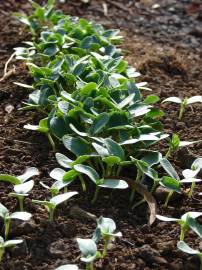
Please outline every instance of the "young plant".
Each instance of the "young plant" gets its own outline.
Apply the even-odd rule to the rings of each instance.
[[[200,261],[200,270],[202,270],[202,252],[201,252],[198,250],[193,249],[187,244],[183,241],[178,241],[177,245],[178,249],[188,254],[195,255],[197,255],[199,257]]]
[[[182,171],[182,173],[185,179],[181,180],[182,183],[191,183],[191,187],[189,193],[188,192],[188,197],[191,198],[193,194],[194,189],[196,185],[196,182],[198,182],[202,181],[201,179],[198,179],[196,178],[198,174],[202,168],[202,158],[200,157],[199,157],[192,163],[191,168],[192,169],[186,169]]]
[[[9,213],[9,211],[4,205],[0,203],[0,217],[3,219],[5,228],[5,240],[7,240],[10,228],[11,220],[14,219],[20,219],[18,220],[26,221],[30,220],[30,219],[32,215],[30,213],[26,212],[19,212]]]
[[[14,192],[9,193],[9,196],[14,197],[16,197],[18,199],[20,208],[20,211],[23,211],[24,209],[24,198],[30,195],[29,194],[29,193],[32,189],[34,185],[34,181],[33,180],[29,180],[31,181],[28,181],[24,183],[17,185],[14,186]]]
[[[116,225],[114,221],[110,218],[105,218],[101,216],[98,220],[97,218],[97,227],[94,233],[93,238],[94,241],[97,242],[102,238],[104,241],[104,249],[102,255],[102,257],[105,257],[107,254],[108,248],[110,241],[114,240],[115,237],[122,237],[122,233],[120,232],[115,233],[116,229]]]
[[[97,259],[101,257],[101,255],[99,251],[97,250],[97,246],[95,242],[91,239],[85,239],[77,238],[77,242],[80,250],[82,254],[81,261],[86,263],[86,270],[92,270],[94,269],[93,264],[93,262]]]
[[[3,181],[8,182],[14,185],[18,185],[23,183],[27,181],[29,179],[34,176],[39,175],[39,172],[37,168],[33,167],[29,167],[29,169],[28,167],[24,174],[18,176],[14,176],[7,174],[0,174],[0,181]]]
[[[62,203],[68,200],[72,197],[78,194],[78,192],[66,192],[68,193],[61,194],[54,197],[53,197],[48,201],[33,200],[32,199],[33,203],[43,205],[46,207],[49,213],[49,218],[50,222],[53,222],[54,220],[54,212],[57,206]]]
[[[175,222],[179,224],[181,229],[180,236],[180,241],[184,241],[185,233],[191,228],[193,228],[194,227],[190,224],[193,224],[193,222],[192,220],[197,218],[202,215],[202,212],[188,212],[183,215],[182,215],[180,219],[167,217],[159,215],[156,215],[157,219],[162,220],[160,221]]]
[[[202,103],[202,96],[194,96],[190,98],[186,98],[182,99],[178,97],[170,97],[164,100],[163,103],[166,102],[171,102],[180,104],[180,106],[179,119],[181,120],[186,108],[188,105],[200,102]]]
[[[22,243],[24,241],[22,240],[12,240],[4,241],[4,240],[0,235],[0,263],[1,263],[3,256],[5,252],[5,249],[10,248],[14,246]]]

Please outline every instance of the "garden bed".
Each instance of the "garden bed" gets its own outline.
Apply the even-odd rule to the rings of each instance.
[[[95,263],[96,269],[110,270],[141,269],[179,269],[196,270],[200,268],[197,258],[188,256],[175,248],[179,233],[179,225],[156,221],[151,227],[147,225],[149,213],[146,203],[132,211],[128,206],[129,192],[122,191],[110,192],[103,192],[94,206],[90,204],[92,193],[90,188],[87,195],[75,184],[71,186],[71,190],[79,190],[79,196],[74,198],[67,206],[63,206],[56,211],[56,220],[53,226],[48,223],[46,211],[32,204],[31,199],[44,199],[49,194],[39,185],[39,181],[50,182],[49,171],[58,166],[53,152],[44,136],[23,129],[24,124],[36,122],[40,117],[37,112],[17,110],[28,97],[28,91],[14,84],[15,81],[31,84],[31,79],[23,62],[13,61],[9,68],[15,65],[15,73],[0,83],[0,172],[15,175],[21,174],[28,167],[33,166],[39,169],[41,175],[36,177],[36,184],[30,196],[26,201],[26,210],[33,214],[33,220],[29,222],[12,229],[12,236],[19,237],[25,240],[25,244],[7,252],[0,269],[5,270],[13,269],[17,270],[34,269],[43,270],[48,269],[52,270],[61,265],[68,263],[74,263],[80,265],[80,253],[76,243],[76,237],[86,238],[91,237],[92,233],[96,226],[96,221],[78,217],[74,218],[68,213],[75,204],[98,217],[101,215],[113,218],[116,222],[118,230],[122,232],[123,238],[117,240],[115,245],[110,249],[109,254],[104,260],[99,260]],[[172,9],[169,1],[159,1],[160,7],[152,10],[152,1],[145,1],[141,4],[128,6],[130,1],[116,1],[121,7],[107,1],[108,14],[103,15],[103,8],[100,1],[92,1],[87,5],[78,1],[69,1],[58,6],[67,14],[80,16],[102,23],[108,28],[115,27],[120,28],[125,38],[123,45],[127,60],[142,74],[141,81],[147,81],[155,94],[159,95],[161,101],[170,96],[190,96],[202,94],[200,70],[201,66],[200,43],[201,37],[198,28],[201,18],[201,9],[193,6],[192,0],[183,5],[183,1],[173,1]],[[0,32],[1,41],[0,48],[0,66],[2,75],[5,62],[13,52],[13,48],[20,46],[22,41],[31,39],[29,35],[17,20],[11,16],[10,12],[22,10],[26,12],[31,8],[26,1],[14,1],[10,0],[0,4],[0,21],[2,26]],[[163,121],[166,133],[177,133],[182,140],[193,141],[201,139],[202,126],[201,117],[202,109],[201,105],[194,105],[192,110],[188,108],[182,120],[178,121],[178,110],[176,105],[158,104],[165,112]],[[164,210],[161,202],[157,199],[159,215],[178,217],[188,211],[201,211],[201,200],[197,195],[200,190],[200,183],[192,200],[183,195],[176,201],[171,202],[168,208]],[[187,150],[183,149],[174,156],[173,163],[179,171],[188,167],[197,156],[202,156],[202,143],[198,143]],[[0,201],[11,210],[17,209],[13,199],[6,196],[11,190],[10,186],[0,182]],[[195,248],[199,244],[191,231],[186,237],[187,241]],[[166,144],[162,142],[159,150],[164,154],[167,149]],[[65,153],[65,149],[61,146],[61,152]]]

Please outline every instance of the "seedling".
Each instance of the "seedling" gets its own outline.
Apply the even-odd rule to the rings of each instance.
[[[6,248],[10,248],[14,246],[22,243],[24,241],[22,240],[12,240],[4,241],[4,240],[0,235],[0,264],[1,262]]]
[[[190,254],[194,255],[198,255],[198,256],[200,260],[200,270],[202,270],[202,252],[201,252],[198,250],[193,249],[187,244],[183,241],[179,241],[177,244],[178,249],[179,249],[184,252]]]
[[[185,234],[190,228],[190,222],[192,222],[192,219],[195,219],[202,215],[202,212],[188,212],[183,215],[182,215],[180,219],[167,217],[159,215],[156,215],[157,219],[162,220],[160,221],[175,222],[179,224],[181,229],[180,236],[180,241],[184,241]]]
[[[114,221],[113,220],[109,218],[105,218],[101,216],[98,220],[97,218],[97,227],[94,233],[93,238],[94,241],[97,242],[102,238],[104,241],[104,249],[102,255],[102,257],[105,257],[107,254],[108,247],[110,242],[111,241],[116,237],[122,237],[122,233],[120,232],[115,233],[116,229],[116,225]]]
[[[34,185],[34,181],[33,180],[29,180],[31,181],[28,181],[24,183],[17,185],[14,186],[14,191],[16,192],[13,192],[9,193],[9,196],[16,197],[18,199],[20,208],[20,211],[23,211],[24,209],[24,198],[30,195],[28,194],[32,189]]]
[[[39,173],[38,169],[34,167],[30,167],[29,169],[28,167],[24,174],[18,176],[14,176],[7,174],[0,174],[0,181],[3,181],[8,182],[14,185],[18,185],[23,183],[27,181],[29,179],[34,176],[39,175]]]
[[[78,194],[78,192],[66,192],[68,193],[61,194],[56,196],[52,198],[48,201],[33,200],[32,199],[33,203],[43,205],[46,207],[49,213],[49,218],[50,222],[53,222],[54,220],[54,212],[57,206],[62,203],[68,200],[72,197]]]
[[[26,212],[19,212],[9,213],[9,211],[4,205],[0,203],[0,217],[3,218],[4,222],[5,230],[5,240],[7,240],[9,232],[11,221],[13,219],[18,219],[24,221],[28,221],[31,217],[32,215],[30,213]]]
[[[101,255],[99,251],[97,250],[97,246],[95,242],[91,239],[85,239],[77,238],[77,242],[80,250],[82,254],[81,261],[85,262],[86,264],[86,270],[94,270],[93,263],[96,259],[101,257]]]
[[[202,103],[202,96],[194,96],[190,98],[186,98],[182,99],[178,97],[170,97],[164,100],[163,103],[166,102],[171,102],[180,104],[180,106],[179,119],[181,120],[186,108],[188,105],[200,102]]]

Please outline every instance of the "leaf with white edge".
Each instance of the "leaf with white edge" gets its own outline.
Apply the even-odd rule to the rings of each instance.
[[[77,134],[82,137],[88,137],[89,136],[88,133],[79,131],[73,124],[71,124],[69,125],[72,130],[73,131]]]
[[[97,181],[101,178],[100,177],[96,171],[91,167],[86,165],[80,164],[78,164],[74,166],[74,168],[77,172],[87,175],[96,185]]]
[[[125,154],[123,149],[118,143],[113,140],[109,138],[105,139],[105,144],[110,155],[119,157],[122,161],[125,160]]]
[[[144,156],[141,160],[145,162],[150,166],[152,166],[159,163],[162,158],[162,154],[159,152],[155,151],[151,151],[147,153],[147,151]]]
[[[62,181],[63,177],[65,174],[66,173],[63,169],[59,168],[57,168],[53,169],[50,173],[50,177],[58,181]]]
[[[34,185],[34,181],[33,180],[29,180],[31,181],[28,181],[24,183],[17,185],[14,186],[14,191],[19,194],[26,194],[31,191]]]
[[[5,242],[3,246],[5,247],[3,248],[8,248],[19,244],[23,243],[23,240],[19,240],[21,239],[17,240],[9,240]]]
[[[117,107],[120,109],[122,109],[133,101],[135,96],[135,93],[133,93],[131,94],[120,102],[121,103],[117,104]]]
[[[77,156],[86,155],[91,154],[90,146],[88,142],[82,138],[78,137],[71,137],[67,135],[65,135],[62,140],[64,145],[68,150],[72,152]]]
[[[24,182],[26,181],[30,178],[34,176],[39,175],[39,170],[37,168],[33,167],[29,167],[29,169],[28,167],[24,174],[18,176],[16,177],[22,181],[20,182]]]
[[[90,262],[94,261],[95,257],[96,259],[97,251],[97,247],[95,243],[92,239],[85,239],[77,238],[77,242],[80,250],[82,254],[84,257],[81,258],[81,261],[83,261],[87,263]]]
[[[162,101],[162,103],[167,102],[171,102],[181,104],[182,103],[182,99],[181,99],[178,97],[168,97],[170,98],[166,98],[166,99]]]
[[[179,176],[174,168],[170,162],[165,158],[164,158],[160,160],[160,163],[166,172],[173,178],[178,180],[180,179]]]
[[[181,220],[179,219],[169,217],[167,217],[160,215],[156,215],[156,218],[162,221],[171,222],[177,222]]]
[[[189,216],[190,217],[194,219],[199,218],[197,217],[202,216],[202,212],[189,212],[185,213],[185,214],[181,216],[181,219],[186,222]]]
[[[188,217],[187,222],[190,228],[201,238],[202,238],[202,225],[201,225],[194,219],[190,217]]]
[[[8,182],[15,185],[20,184],[21,184],[21,180],[14,176],[6,174],[0,174],[0,181]]]
[[[104,188],[117,189],[124,189],[128,188],[128,185],[126,181],[117,179],[118,180],[114,179],[104,179],[104,182],[103,183],[98,185],[99,186]]]
[[[183,174],[184,178],[193,178],[199,173],[200,169],[194,170],[186,169],[182,171],[182,176]]]
[[[201,179],[191,178],[186,178],[179,181],[182,183],[188,183],[197,182],[201,182],[202,180]]]
[[[100,114],[94,119],[94,120],[89,130],[90,134],[93,135],[97,134],[97,133],[101,132],[108,122],[109,121],[109,117],[108,113],[104,112]]]
[[[193,163],[192,162],[191,168],[195,170],[196,169],[202,169],[202,157],[197,158]]]
[[[71,165],[70,164],[74,161],[70,159],[63,154],[59,153],[56,153],[55,155],[56,159],[59,164],[60,165],[65,168],[71,168]]]
[[[128,109],[129,113],[133,116],[131,117],[136,117],[141,116],[149,112],[150,112],[150,111],[152,107],[153,106],[147,105],[138,104],[136,105],[137,104],[130,106]]]
[[[110,218],[105,218],[101,216],[98,220],[97,218],[97,222],[98,228],[100,228],[102,233],[104,234],[106,233],[110,233],[110,234],[115,232],[116,228],[116,225],[114,221]]]
[[[29,89],[33,89],[35,88],[31,85],[23,84],[25,83],[14,82],[14,84],[19,86],[22,87]]]
[[[8,217],[11,219],[17,219],[25,221],[31,220],[29,219],[33,216],[31,214],[27,212],[22,212],[23,211],[19,212],[15,212],[13,213]]]
[[[108,156],[109,155],[109,151],[101,145],[97,143],[92,143],[93,146],[96,151],[101,157]]]
[[[69,265],[64,265],[57,268],[54,270],[79,270],[78,266],[74,265],[73,265],[67,264]]]
[[[56,206],[66,201],[72,197],[78,194],[78,192],[74,191],[76,192],[69,192],[62,194],[56,196],[50,199],[50,202]]]
[[[76,103],[76,100],[73,99],[70,94],[64,91],[63,91],[59,94],[61,94],[61,96],[67,100],[73,102],[71,103]]]
[[[179,147],[183,147],[188,146],[193,144],[198,143],[201,141],[199,140],[197,141],[180,141],[179,146]]]
[[[183,241],[178,241],[177,246],[177,248],[186,253],[194,255],[201,254],[198,250],[195,250],[193,249],[189,246]]]
[[[202,102],[202,96],[194,96],[192,97],[187,99],[187,103],[188,105],[193,103]]]
[[[0,203],[0,217],[4,218],[9,212],[9,211],[4,205]]]

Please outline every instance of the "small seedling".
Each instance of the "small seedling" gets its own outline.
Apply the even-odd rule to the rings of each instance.
[[[24,241],[22,240],[12,240],[4,241],[4,240],[0,235],[0,263],[1,263],[3,256],[5,252],[5,249],[8,248],[9,248],[22,243]]]
[[[24,183],[17,185],[14,186],[14,191],[16,192],[13,192],[9,193],[9,196],[16,197],[18,199],[20,208],[20,211],[23,211],[24,209],[24,198],[30,195],[28,194],[32,189],[34,185],[34,181],[33,180],[29,180],[31,181],[28,181]]]
[[[68,265],[64,265],[57,268],[54,270],[79,270],[78,266],[69,264]]]
[[[2,204],[0,202],[0,217],[3,218],[4,222],[5,230],[5,240],[7,240],[9,232],[10,227],[11,219],[18,219],[24,221],[28,221],[31,217],[32,215],[30,213],[26,212],[15,212],[10,214],[8,209]]]
[[[3,181],[8,182],[14,185],[18,185],[23,183],[27,181],[29,179],[34,176],[39,175],[39,173],[38,169],[34,167],[30,167],[29,169],[28,167],[24,174],[18,176],[14,176],[7,174],[0,174],[0,181]]]
[[[184,241],[185,234],[191,227],[190,225],[192,221],[192,219],[195,219],[202,215],[202,212],[188,212],[183,215],[182,215],[180,219],[167,217],[159,215],[156,215],[157,219],[162,220],[160,221],[174,222],[178,223],[180,225],[181,229],[180,237],[180,241]]]
[[[188,105],[200,102],[202,103],[202,96],[194,96],[190,98],[186,98],[182,99],[178,97],[170,97],[164,100],[163,103],[166,102],[171,102],[180,104],[180,106],[179,119],[181,120],[186,108]]]
[[[66,201],[72,197],[78,194],[78,192],[66,192],[68,193],[61,194],[56,196],[52,198],[48,201],[33,200],[32,199],[33,203],[43,205],[48,209],[49,214],[49,218],[50,222],[53,222],[54,220],[54,212],[56,207],[60,204]]]
[[[97,227],[94,233],[93,237],[93,241],[98,242],[102,237],[104,241],[104,248],[103,252],[102,257],[105,257],[107,254],[108,247],[110,242],[111,241],[116,237],[122,237],[122,233],[120,232],[115,233],[116,229],[116,225],[114,221],[110,218],[105,218],[101,216],[97,221]]]
[[[80,250],[82,254],[81,261],[85,262],[86,264],[86,270],[94,270],[93,263],[96,259],[101,257],[101,255],[99,251],[97,250],[97,246],[95,242],[91,239],[85,239],[77,238],[77,242]]]
[[[198,256],[200,260],[200,270],[202,270],[202,252],[201,252],[198,250],[193,249],[187,244],[183,241],[178,241],[177,245],[178,249],[186,253],[194,255],[198,255]]]

